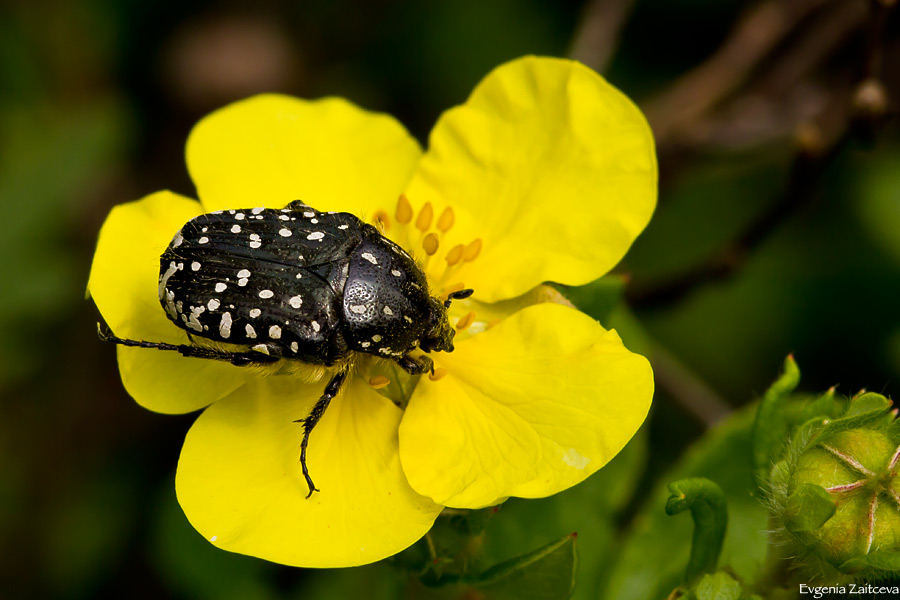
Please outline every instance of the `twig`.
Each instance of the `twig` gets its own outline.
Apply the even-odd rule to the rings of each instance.
[[[595,70],[602,73],[613,56],[618,45],[619,33],[631,10],[635,0],[594,0],[585,7],[578,28],[574,36],[570,52],[570,57],[581,62]]]

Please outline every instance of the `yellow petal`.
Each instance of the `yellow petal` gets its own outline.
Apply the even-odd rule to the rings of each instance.
[[[442,508],[412,491],[401,470],[397,446],[397,429],[401,410],[356,377],[332,403],[309,438],[308,459],[309,472],[319,490],[306,500],[308,489],[298,460],[302,426],[293,420],[305,417],[326,384],[298,386],[295,378],[274,376],[262,379],[206,409],[188,433],[175,477],[179,502],[194,527],[211,542],[224,549],[289,565],[312,567],[343,567],[375,562],[408,547],[428,531]]]
[[[188,342],[186,334],[168,319],[158,300],[159,258],[175,234],[186,221],[202,212],[200,203],[164,190],[137,201],[120,205],[113,209],[102,227],[92,265],[88,288],[102,316],[114,334],[122,338],[179,344]],[[180,413],[196,410],[228,394],[244,382],[247,372],[227,364],[194,358],[188,359],[175,352],[141,348],[120,347],[118,351],[119,367],[124,387],[139,404],[157,412]]]
[[[627,350],[615,332],[605,330],[593,320],[570,307],[547,303],[526,307],[492,329],[459,343],[453,353],[431,355],[450,374],[435,382],[423,378],[413,394],[400,426],[400,448],[404,471],[414,489],[449,507],[470,508],[488,506],[508,496],[541,497],[559,492],[585,479],[615,456],[638,429],[648,412],[653,391],[652,371],[646,359]]]
[[[377,209],[392,206],[403,189],[421,153],[418,144],[397,121],[388,115],[366,111],[339,97],[310,101],[279,95],[262,95],[232,104],[209,115],[197,124],[188,139],[187,150],[188,168],[206,210],[262,206],[281,207],[298,198],[320,210],[341,210],[368,217]]]
[[[657,174],[653,137],[644,117],[631,101],[594,72],[579,63],[560,59],[528,57],[499,66],[478,85],[466,103],[443,114],[430,136],[429,147],[405,193],[417,210],[429,201],[437,212],[451,205],[457,221],[441,245],[449,249],[482,237],[483,245],[479,258],[458,268],[453,278],[476,290],[477,299],[489,302],[514,297],[547,280],[578,286],[602,276],[618,262],[647,223],[655,207]]]

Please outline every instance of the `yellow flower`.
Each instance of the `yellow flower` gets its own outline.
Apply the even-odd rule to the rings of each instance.
[[[374,357],[361,357],[347,384],[310,436],[308,465],[320,491],[309,498],[298,460],[301,426],[293,421],[304,417],[323,391],[324,381],[311,382],[292,375],[268,375],[223,363],[141,348],[118,347],[119,366],[125,389],[143,406],[161,413],[184,413],[207,407],[187,434],[175,477],[179,502],[195,528],[220,548],[297,566],[332,567],[365,564],[395,554],[425,534],[443,507],[475,508],[497,503],[509,496],[544,497],[578,483],[612,459],[645,419],[652,395],[652,374],[647,360],[626,350],[618,336],[570,306],[539,301],[538,285],[547,280],[580,286],[612,269],[648,221],[655,205],[656,167],[652,136],[643,117],[630,101],[585,66],[567,60],[527,57],[498,67],[480,83],[466,103],[443,114],[431,135],[426,153],[392,117],[365,111],[337,97],[310,101],[275,95],[259,96],[225,107],[198,123],[187,142],[187,163],[201,202],[164,191],[114,208],[101,231],[88,288],[107,323],[118,337],[187,344],[186,332],[169,322],[157,298],[159,256],[182,225],[197,214],[226,208],[281,207],[298,198],[317,208],[382,219],[390,236],[420,259],[435,295],[463,284],[476,290],[472,298],[452,304],[451,321],[458,329],[453,353],[433,353],[437,376],[410,378]],[[408,405],[401,409],[377,386],[385,372]]]

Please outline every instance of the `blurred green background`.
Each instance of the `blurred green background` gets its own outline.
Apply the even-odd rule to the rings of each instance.
[[[526,528],[528,503],[510,502],[494,519],[486,550],[501,559],[580,529],[581,569],[591,577],[577,597],[602,597],[615,548],[654,482],[704,431],[765,389],[791,351],[804,372],[803,389],[852,393],[863,387],[895,397],[900,395],[900,141],[894,116],[900,96],[900,26],[896,11],[876,10],[875,0],[795,0],[752,2],[709,0],[392,0],[316,2],[125,2],[118,1],[4,2],[0,11],[0,294],[0,597],[141,597],[212,598],[353,597],[362,590],[392,598],[402,577],[383,564],[350,571],[315,572],[283,567],[215,550],[189,527],[174,498],[174,470],[180,446],[194,416],[170,417],[146,412],[129,399],[120,385],[113,347],[96,340],[97,310],[83,296],[98,228],[112,206],[163,188],[194,196],[183,162],[183,145],[192,124],[213,108],[260,91],[279,91],[307,97],[342,95],[367,108],[393,113],[423,142],[440,112],[462,101],[481,77],[499,63],[527,53],[572,56],[599,70],[644,108],[658,138],[661,175],[659,207],[654,219],[617,271],[627,283],[620,299],[606,281],[570,294],[587,312],[620,329],[629,346],[651,356],[658,381],[652,415],[635,445],[591,486],[568,496],[580,512]]]

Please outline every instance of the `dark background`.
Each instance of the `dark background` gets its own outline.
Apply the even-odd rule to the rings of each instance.
[[[900,148],[894,116],[900,91],[898,17],[875,0],[724,2],[720,0],[476,0],[213,3],[88,1],[6,2],[0,8],[0,551],[0,597],[91,597],[112,593],[134,597],[328,597],[335,572],[310,573],[216,551],[189,527],[174,499],[174,470],[181,442],[194,416],[160,416],[141,409],[125,393],[118,378],[114,348],[96,340],[97,311],[84,293],[97,232],[110,207],[163,188],[194,196],[183,160],[184,141],[195,120],[225,103],[265,90],[311,97],[342,94],[363,107],[392,113],[423,142],[441,111],[463,101],[477,81],[500,62],[525,54],[573,56],[599,70],[644,109],[657,136],[661,173],[659,206],[655,218],[616,272],[627,276],[625,311],[642,325],[622,334],[639,341],[654,362],[658,391],[648,427],[650,446],[644,481],[649,482],[705,429],[765,389],[791,351],[803,371],[802,389],[817,392],[835,384],[846,395],[862,388],[900,396]],[[589,313],[602,316],[588,289],[581,296]]]

